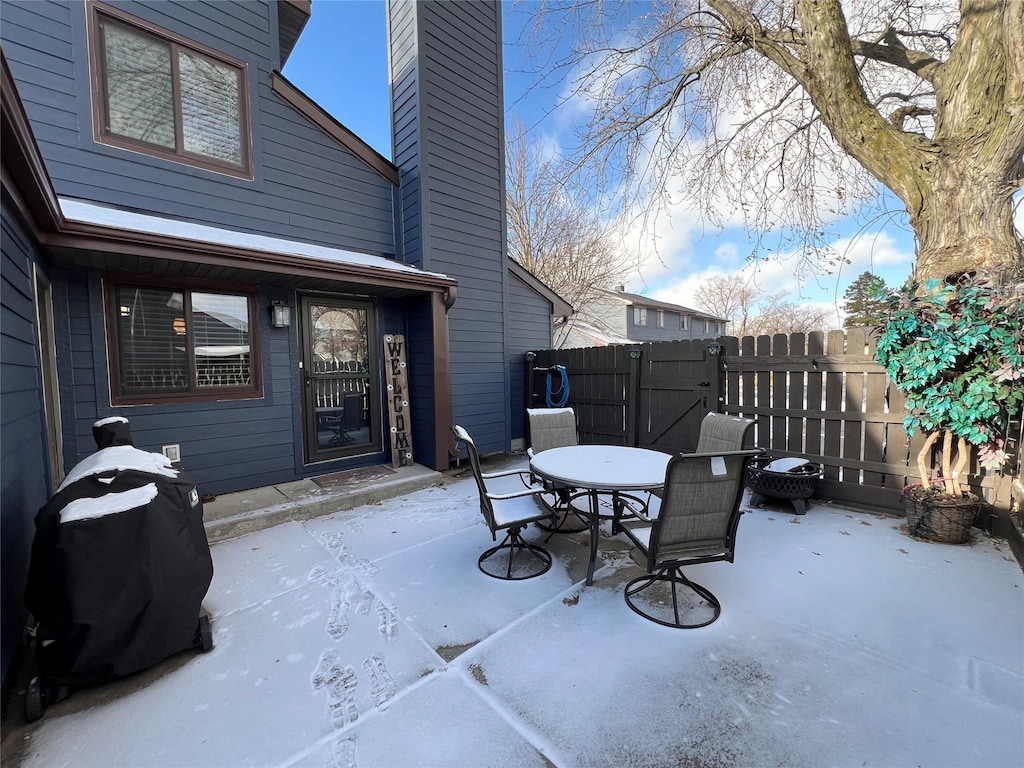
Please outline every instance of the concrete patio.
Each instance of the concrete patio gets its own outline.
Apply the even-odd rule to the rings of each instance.
[[[622,540],[604,537],[594,586],[583,588],[587,535],[554,536],[549,544],[556,561],[547,575],[509,584],[480,574],[475,561],[492,540],[481,519],[472,477],[449,473],[443,485],[311,519],[298,519],[214,544],[215,577],[205,604],[212,618],[216,647],[205,656],[188,651],[132,679],[75,692],[30,726],[9,723],[3,745],[4,766],[320,766],[332,768],[383,766],[1024,766],[1024,576],[1006,544],[976,531],[970,547],[917,542],[901,532],[901,520],[815,502],[802,518],[782,506],[750,510],[741,521],[736,562],[696,566],[687,573],[716,593],[724,606],[720,620],[705,629],[682,631],[658,626],[630,612],[621,595],[624,582],[639,571]]]

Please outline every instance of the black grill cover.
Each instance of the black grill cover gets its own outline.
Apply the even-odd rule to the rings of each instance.
[[[93,432],[100,450],[74,467],[51,500],[38,512],[25,601],[38,623],[37,640],[41,674],[54,681],[75,685],[96,682],[145,669],[194,644],[202,602],[212,580],[213,565],[203,523],[203,508],[196,486],[186,472],[172,467],[163,455],[139,451],[132,444],[126,418],[98,421]]]

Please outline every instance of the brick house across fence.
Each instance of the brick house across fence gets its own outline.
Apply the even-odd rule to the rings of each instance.
[[[528,402],[535,406],[545,405],[549,369],[560,364],[567,369],[570,388],[568,405],[576,410],[581,442],[628,445],[671,451],[693,451],[702,417],[710,410],[756,418],[755,443],[774,457],[801,456],[821,466],[823,474],[816,487],[820,497],[902,514],[902,488],[917,481],[916,456],[925,438],[920,432],[909,438],[904,428],[905,398],[890,382],[884,368],[876,361],[874,340],[866,328],[855,328],[850,331],[681,341],[534,352],[527,356],[530,367]],[[979,524],[997,535],[1008,536],[1012,478],[1020,474],[1021,424],[1013,425],[1009,448],[1012,458],[1001,473],[981,469],[973,458],[965,473],[965,482],[988,503]]]

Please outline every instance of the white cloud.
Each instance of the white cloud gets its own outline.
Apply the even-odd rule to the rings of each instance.
[[[783,292],[790,301],[826,308],[836,313],[840,320],[844,293],[850,284],[865,271],[878,275],[891,287],[902,283],[912,271],[914,258],[912,244],[901,243],[894,232],[882,231],[844,239],[835,244],[836,251],[850,262],[838,265],[833,274],[800,281],[794,274],[797,255],[791,253],[754,264],[741,264],[739,254],[743,251],[736,243],[729,241],[719,243],[715,249],[715,263],[699,268],[692,268],[661,275],[650,294],[652,298],[695,308],[700,308],[695,297],[697,289],[706,281],[741,274],[766,295]]]

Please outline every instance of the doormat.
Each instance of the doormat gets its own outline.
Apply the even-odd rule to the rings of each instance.
[[[370,466],[310,478],[319,486],[326,489],[337,489],[387,477],[394,474],[394,470],[384,466]]]

